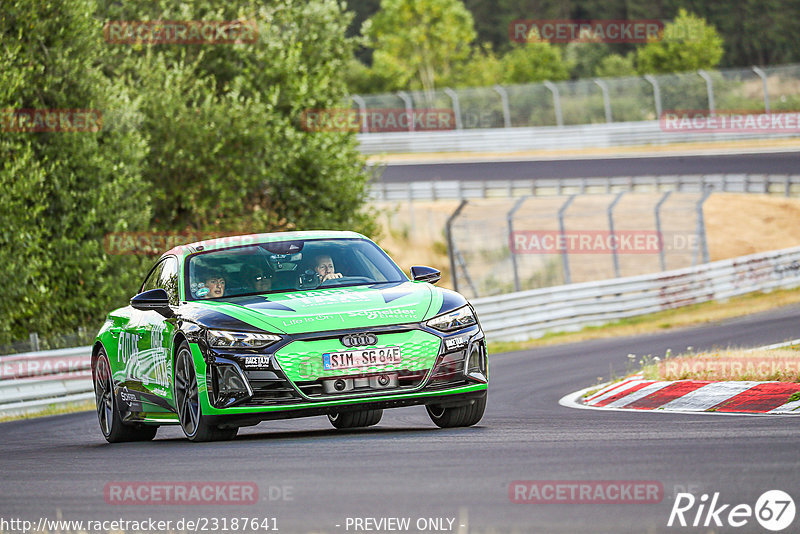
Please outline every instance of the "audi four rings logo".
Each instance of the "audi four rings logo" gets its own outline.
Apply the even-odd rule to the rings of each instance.
[[[377,345],[377,336],[369,333],[360,333],[358,334],[349,334],[342,337],[341,341],[344,346],[349,348],[351,347],[362,346]]]

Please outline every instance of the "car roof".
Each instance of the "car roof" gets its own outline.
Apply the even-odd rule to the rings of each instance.
[[[163,254],[170,255],[185,256],[200,251],[217,250],[250,244],[282,241],[298,239],[333,239],[337,238],[358,239],[367,239],[364,235],[350,231],[309,231],[279,232],[241,235],[216,238],[177,246]]]

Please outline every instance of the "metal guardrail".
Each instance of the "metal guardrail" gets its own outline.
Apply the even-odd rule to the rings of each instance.
[[[0,356],[0,415],[11,415],[36,411],[55,405],[88,400],[94,398],[90,364],[91,356],[91,347],[77,347],[73,348],[16,354],[7,356]]]
[[[445,88],[432,91],[411,91],[366,95],[352,95],[352,101],[363,119],[359,138],[362,152],[369,154],[388,152],[498,151],[600,147],[775,137],[765,133],[733,133],[663,132],[658,121],[667,112],[679,110],[705,110],[709,113],[747,110],[760,113],[795,111],[798,105],[796,86],[800,76],[800,65],[790,64],[762,68],[756,67],[625,77],[485,87]],[[441,124],[417,126],[416,120],[407,120],[406,131],[388,134],[388,125],[399,126],[393,121],[379,120],[402,109],[410,114],[427,110],[448,112]],[[423,130],[426,126],[440,131]]]
[[[770,174],[715,174],[711,175],[681,175],[571,178],[557,179],[458,181],[429,181],[398,183],[377,182],[371,185],[370,199],[374,201],[424,201],[519,197],[529,195],[534,196],[630,192],[664,192],[668,191],[691,192],[702,192],[706,191],[769,194],[788,196],[800,195],[800,175]]]
[[[519,341],[541,336],[548,332],[578,330],[587,326],[597,326],[617,320],[714,300],[721,300],[751,292],[798,287],[800,283],[800,247],[724,260],[693,267],[648,275],[553,287],[472,300],[488,339],[493,340]]]
[[[799,134],[782,134],[771,132],[724,132],[702,133],[663,131],[659,121],[643,121],[569,126],[473,129],[465,130],[369,133],[357,135],[361,153],[366,154],[395,153],[463,152],[506,152],[536,150],[577,149],[706,142],[731,141],[749,139],[777,139],[797,137]]]
[[[551,331],[577,330],[585,326],[600,325],[616,320],[754,292],[800,286],[800,246],[789,249],[758,254],[710,263],[696,267],[648,275],[547,288],[472,300],[489,340],[527,340]],[[73,348],[0,357],[0,414],[5,415],[34,411],[51,405],[92,399],[94,395],[90,366],[91,347]]]

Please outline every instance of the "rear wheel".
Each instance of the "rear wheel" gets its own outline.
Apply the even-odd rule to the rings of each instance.
[[[427,412],[434,423],[441,428],[464,427],[472,426],[478,423],[482,418],[485,411],[487,397],[485,396],[464,405],[451,407],[443,407],[436,405],[426,405]]]
[[[383,411],[382,409],[376,409],[372,410],[365,410],[328,414],[329,420],[334,427],[338,429],[346,429],[372,426],[376,424],[381,420]]]
[[[194,363],[188,343],[184,341],[179,348],[175,366],[175,373],[174,388],[176,405],[178,412],[180,424],[187,438],[196,442],[229,440],[234,438],[238,432],[238,427],[222,429],[209,423],[207,419],[202,413],[199,397],[199,391]]]
[[[119,406],[116,398],[110,364],[105,351],[101,348],[98,354],[93,372],[94,380],[94,386],[98,419],[102,433],[109,443],[152,440],[157,432],[158,426],[136,425],[123,424],[119,410]]]

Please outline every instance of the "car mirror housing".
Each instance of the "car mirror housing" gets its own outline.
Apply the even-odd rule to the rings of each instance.
[[[169,298],[166,290],[158,288],[146,291],[139,294],[130,299],[130,303],[133,308],[142,311],[154,311],[168,318],[173,317],[174,313],[169,305]]]
[[[415,281],[421,281],[433,284],[437,283],[441,278],[441,273],[439,270],[426,266],[412,266],[411,271],[412,279]]]

